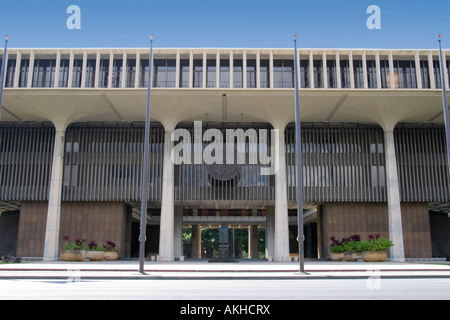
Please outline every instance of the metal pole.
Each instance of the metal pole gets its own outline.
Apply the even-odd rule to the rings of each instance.
[[[149,153],[150,122],[150,105],[151,89],[152,67],[152,52],[153,36],[150,36],[150,42],[149,65],[147,96],[146,113],[145,126],[144,149],[143,161],[142,178],[141,210],[140,233],[139,242],[140,240],[139,262],[139,272],[144,273],[145,246],[146,236],[147,203],[148,197],[148,175]]]
[[[301,127],[299,107],[299,93],[298,70],[298,63],[297,40],[297,34],[294,37],[294,64],[295,100],[296,142],[296,151],[297,185],[297,204],[298,226],[298,234],[299,256],[299,266],[300,272],[304,273],[304,254],[303,231],[303,204],[302,193],[303,189],[302,166],[302,150]]]
[[[442,87],[443,105],[443,111],[445,124],[446,138],[447,151],[448,177],[447,179],[450,179],[450,123],[449,118],[448,105],[446,87],[444,67],[445,67],[442,55],[441,44],[441,36],[439,35],[437,36],[438,40],[439,50],[441,78]]]
[[[3,55],[2,65],[1,69],[0,78],[1,83],[0,88],[0,121],[1,119],[2,103],[3,95],[3,91],[5,79],[5,66],[7,63],[6,59],[7,55],[7,47],[9,36],[5,36],[5,47]]]

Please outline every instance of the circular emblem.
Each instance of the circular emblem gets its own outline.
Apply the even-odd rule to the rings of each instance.
[[[211,156],[218,160],[219,157],[216,157],[214,153],[217,152],[221,152],[223,156],[221,162],[223,163],[218,163],[214,162],[210,164],[205,164],[208,173],[215,179],[221,181],[226,181],[234,179],[238,174],[242,166],[241,164],[238,164],[237,157],[237,152],[234,147],[229,147],[231,146],[226,147],[225,145],[220,145],[213,150]],[[233,159],[233,163],[227,165],[227,153],[229,158],[232,152],[234,154]]]

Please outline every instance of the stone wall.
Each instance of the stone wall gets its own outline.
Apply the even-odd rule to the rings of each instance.
[[[130,250],[125,244],[130,242],[128,238],[126,242],[126,228],[128,224],[129,213],[126,209],[126,205],[121,202],[63,202],[61,206],[60,235],[59,246],[61,251],[64,241],[64,236],[69,235],[72,240],[79,238],[86,239],[86,241],[94,240],[101,245],[107,240],[111,240],[117,243],[120,250],[120,256],[122,257],[127,254],[126,249]],[[24,257],[42,257],[44,249],[47,209],[47,202],[23,202],[20,210],[19,227],[17,241],[17,255]]]
[[[320,229],[319,233],[322,237],[321,241],[320,254],[321,257],[329,257],[329,245],[331,244],[330,237],[334,236],[339,240],[354,234],[359,234],[363,240],[367,238],[370,233],[379,233],[382,237],[389,238],[388,209],[386,203],[325,203],[320,208],[319,213]],[[432,256],[429,214],[427,203],[401,203],[403,234],[404,240],[405,258],[431,258]]]

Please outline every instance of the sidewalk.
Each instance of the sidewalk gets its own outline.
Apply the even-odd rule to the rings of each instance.
[[[0,264],[0,279],[67,279],[75,277],[79,279],[103,279],[107,280],[120,279],[149,279],[153,280],[162,279],[184,279],[188,280],[213,279],[331,279],[367,278],[375,276],[389,278],[450,278],[450,265],[426,262],[393,262],[375,263],[359,262],[305,261],[305,273],[299,273],[299,262],[269,262],[262,260],[255,260],[241,259],[236,262],[222,263],[203,260],[189,260],[184,261],[166,262],[145,261],[143,274],[139,273],[139,261],[135,260],[68,262],[28,262]]]

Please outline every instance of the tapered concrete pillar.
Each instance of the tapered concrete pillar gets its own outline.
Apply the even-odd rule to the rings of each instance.
[[[174,164],[171,158],[171,152],[173,144],[171,137],[172,131],[166,130],[165,134],[163,166],[161,210],[160,231],[159,255],[161,261],[173,261],[175,256],[174,253],[174,239],[175,241],[174,232]]]
[[[191,230],[191,258],[201,258],[201,226],[199,225],[193,225]]]
[[[277,169],[275,175],[275,210],[274,251],[274,255],[273,257],[274,261],[290,261],[289,248],[289,236],[288,213],[287,184],[286,168],[285,149],[285,140],[284,127],[276,132],[275,144],[276,164]]]
[[[184,255],[183,252],[183,207],[179,206],[176,206],[174,212],[174,255],[175,259],[179,259],[180,257]]]
[[[49,191],[49,197],[46,227],[43,260],[46,261],[54,261],[58,259],[59,251],[60,215],[62,194],[63,172],[64,149],[65,139],[65,129],[56,128],[54,146],[51,177]]]
[[[275,208],[271,206],[266,208],[266,221],[265,238],[265,242],[266,258],[270,260],[271,259],[273,259],[274,253],[274,235],[275,213]]]
[[[248,229],[248,246],[249,250],[248,257],[250,259],[257,259],[259,258],[258,245],[258,227],[255,225],[251,225]]]
[[[387,190],[388,212],[389,230],[390,240],[395,244],[390,250],[390,257],[391,261],[396,261],[401,262],[405,261],[403,234],[401,211],[400,194],[399,188],[397,166],[395,146],[394,135],[394,127],[384,132],[385,142],[386,180]]]

